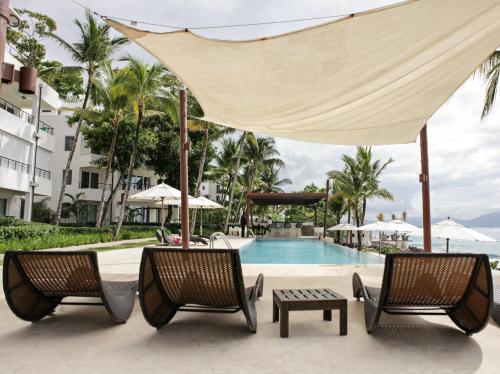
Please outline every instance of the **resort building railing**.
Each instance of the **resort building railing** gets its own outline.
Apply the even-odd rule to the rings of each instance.
[[[30,165],[22,162],[18,161],[2,156],[0,156],[0,166],[4,166],[8,168],[12,169],[29,174],[31,169]],[[51,172],[47,170],[41,168],[35,167],[35,175],[42,178],[50,180],[51,178]]]
[[[0,98],[0,108],[5,110],[10,113],[20,118],[33,125],[34,125],[34,120],[32,115],[26,112],[13,104],[2,98]],[[53,127],[40,120],[39,123],[39,129],[53,136],[54,129]]]

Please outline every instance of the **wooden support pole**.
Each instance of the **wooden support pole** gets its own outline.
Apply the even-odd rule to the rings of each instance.
[[[314,210],[315,208],[314,215],[314,227],[317,227],[317,218],[318,208],[317,210],[318,206],[317,204],[318,203],[314,204]]]
[[[432,252],[431,235],[431,223],[430,200],[429,173],[428,148],[427,137],[427,124],[422,129],[420,133],[421,168],[420,181],[422,185],[423,230],[424,252]]]
[[[324,210],[323,227],[323,238],[325,238],[326,237],[327,221],[328,206],[329,194],[330,183],[330,179],[327,179],[326,185],[325,202]]]
[[[0,0],[0,77],[2,78],[4,58],[5,49],[6,43],[6,39],[7,27],[9,24],[10,13],[9,4],[9,0]],[[2,80],[0,79],[0,89],[1,91]]]
[[[189,249],[190,236],[189,229],[189,219],[188,196],[188,158],[189,144],[187,138],[187,106],[186,89],[182,87],[179,92],[180,106],[180,153],[180,176],[181,198],[181,225],[182,247],[184,249]]]

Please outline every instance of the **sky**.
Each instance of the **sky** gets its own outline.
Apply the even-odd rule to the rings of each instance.
[[[431,119],[428,124],[431,200],[431,210],[433,217],[450,217],[458,219],[470,219],[482,214],[500,210],[500,151],[499,147],[500,123],[500,111],[494,110],[486,120],[481,121],[480,116],[484,98],[484,84],[478,77],[472,77],[449,99]],[[347,14],[393,3],[389,0],[256,0],[252,1],[238,0],[106,0],[77,0],[81,3],[104,15],[186,27],[234,24],[316,17]],[[382,186],[394,193],[395,201],[370,200],[368,204],[368,220],[374,220],[377,213],[382,212],[388,217],[393,213],[399,216],[402,211],[407,211],[409,216],[421,217],[421,188],[418,178],[420,171],[419,143],[413,144],[372,147],[375,158],[385,160],[391,157],[395,160],[387,169],[382,178]],[[342,168],[340,159],[343,154],[354,154],[355,147],[316,144],[276,138],[277,146],[286,165],[282,176],[293,179],[293,184],[288,190],[300,190],[311,182],[322,185],[326,184],[326,172]],[[83,9],[68,0],[11,0],[11,5],[17,8],[26,8],[44,13],[54,18],[58,26],[57,33],[70,43],[78,36],[72,19],[83,16]],[[199,30],[199,34],[209,37],[227,39],[246,39],[278,34],[324,22],[324,20],[248,27]],[[57,59],[65,63],[72,63],[64,51],[54,43],[48,43],[48,58]],[[129,52],[148,61],[153,61],[152,57],[135,45],[130,45],[123,53]],[[160,30],[152,27],[146,27],[150,30]]]

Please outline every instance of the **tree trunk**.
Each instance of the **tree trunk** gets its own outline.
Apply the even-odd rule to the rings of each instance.
[[[165,224],[171,223],[170,222],[172,217],[173,211],[173,207],[170,205],[168,205],[167,208],[167,214],[165,220]]]
[[[107,165],[106,170],[100,202],[97,215],[96,226],[101,227],[105,201],[105,196],[107,189],[107,185],[112,166],[115,148],[117,139],[118,127],[120,120],[120,116],[121,115],[117,114],[114,119],[113,128],[113,133],[112,140],[108,154]]]
[[[226,218],[223,230],[224,233],[226,233],[228,228],[229,221],[231,213],[232,204],[234,196],[234,192],[237,180],[239,168],[245,140],[247,132],[245,131],[241,137],[240,142],[236,164],[234,170],[233,176],[233,180],[231,183],[231,192],[230,192],[228,205]]]
[[[244,197],[244,193],[242,192],[239,198],[237,208],[235,211],[235,215],[234,217],[235,221],[238,221],[239,217],[238,217]]]
[[[356,226],[359,227],[360,225],[360,217],[359,206],[358,208],[354,210],[355,218],[356,222]],[[361,250],[361,232],[359,231],[357,231],[358,247],[358,248],[356,249]]]
[[[361,225],[363,225],[365,224],[365,220],[366,212],[367,200],[365,196],[363,199],[362,213],[361,220]]]
[[[74,137],[74,141],[71,147],[67,160],[66,166],[64,171],[58,203],[54,220],[54,225],[59,225],[61,218],[61,213],[64,196],[69,177],[69,172],[74,154],[78,141],[80,133],[81,126],[83,121],[83,112],[79,119],[75,130]],[[87,84],[84,100],[82,106],[82,110],[86,109],[88,102],[91,88],[92,84],[89,75],[89,80]]]
[[[113,238],[114,241],[118,240],[120,231],[123,221],[128,200],[128,197],[131,185],[131,181],[133,173],[135,161],[138,149],[141,126],[142,122],[143,110],[144,103],[140,102],[138,106],[138,116],[135,134],[132,152],[129,164],[127,176],[126,186],[123,197],[119,217],[114,231]]]
[[[206,155],[209,141],[209,126],[207,123],[205,126],[205,130],[203,142],[202,154],[199,166],[196,184],[195,187],[195,197],[200,197],[200,191],[199,191],[203,176],[206,159]],[[195,229],[196,223],[197,209],[193,209],[191,220],[191,224],[190,231],[191,235],[193,234]]]
[[[106,215],[110,205],[111,205],[115,195],[118,189],[121,184],[121,175],[118,181],[113,188],[112,191],[108,197],[108,198],[104,206],[101,220],[100,225],[102,226],[104,222]]]

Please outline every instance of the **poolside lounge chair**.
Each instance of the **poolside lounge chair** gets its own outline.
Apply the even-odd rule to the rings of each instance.
[[[58,305],[99,305],[104,307],[116,323],[125,323],[132,311],[138,286],[138,281],[103,281],[98,270],[97,256],[95,252],[76,251],[60,252],[7,251],[4,258],[3,277],[3,284],[6,300],[10,308],[16,316],[27,321],[35,322],[52,313]],[[93,297],[100,298],[102,302],[64,302],[65,297]]]
[[[494,298],[492,314],[492,318],[500,325],[500,285],[497,285],[494,292]]]
[[[160,243],[164,243],[164,241],[163,234],[161,229],[157,229],[156,228],[155,233],[157,239]]]
[[[161,230],[161,231],[163,238],[163,243],[166,243],[173,246],[179,246],[180,244],[181,238],[175,238],[165,232],[165,230]],[[208,245],[208,241],[204,238],[194,235],[190,235],[190,242],[192,242],[196,244],[201,244],[209,246]]]
[[[255,333],[257,328],[257,319],[255,301],[262,296],[263,286],[263,275],[259,274],[254,286],[245,288],[242,275],[240,259],[238,250],[226,249],[194,249],[184,250],[172,248],[162,248],[146,247],[143,251],[140,268],[139,285],[140,302],[143,314],[148,323],[158,329],[170,322],[178,311],[232,313],[241,310],[245,315],[248,327],[251,332]]]
[[[480,331],[488,322],[492,306],[492,279],[488,256],[476,254],[401,254],[386,254],[384,274],[381,288],[365,287],[357,273],[353,273],[353,295],[358,299],[363,296],[364,304],[365,323],[368,333],[372,333],[377,327],[381,313],[409,315],[413,314],[426,315],[444,314],[449,316],[456,325],[469,335]]]

